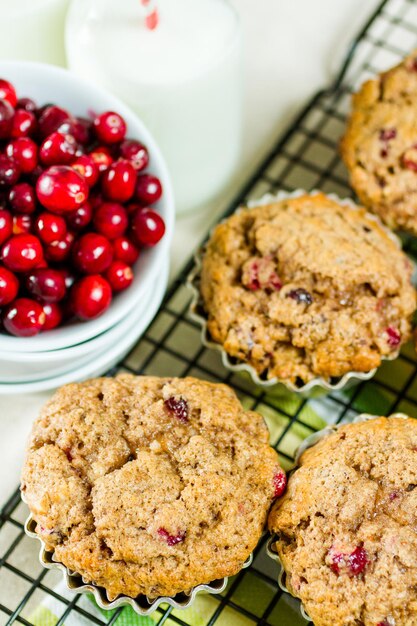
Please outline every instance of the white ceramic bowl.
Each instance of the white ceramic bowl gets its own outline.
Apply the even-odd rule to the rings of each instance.
[[[58,350],[39,352],[0,352],[0,384],[30,382],[41,379],[60,375],[84,365],[103,351],[117,344],[127,333],[131,331],[132,325],[138,324],[146,313],[154,291],[149,290],[143,299],[139,307],[133,307],[129,314],[108,330],[86,342]]]
[[[168,263],[166,263],[156,281],[155,288],[151,293],[149,302],[141,314],[135,310],[123,334],[117,342],[113,342],[81,363],[75,362],[74,367],[63,373],[49,377],[41,377],[37,380],[15,383],[0,383],[0,395],[16,395],[16,394],[37,392],[56,388],[71,382],[75,382],[102,375],[122,360],[130,351],[156,315],[165,293],[168,276]]]
[[[108,110],[115,110],[123,116],[127,124],[127,136],[141,141],[147,146],[150,157],[150,166],[149,171],[158,176],[162,183],[164,191],[162,198],[155,206],[165,221],[166,231],[162,240],[154,247],[143,251],[135,266],[135,278],[130,288],[115,297],[109,309],[98,319],[86,322],[75,322],[30,338],[19,338],[0,333],[0,351],[23,352],[33,352],[55,350],[82,343],[104,332],[116,324],[141,302],[147,292],[153,289],[155,280],[162,268],[162,264],[168,257],[174,222],[174,199],[169,175],[163,158],[155,141],[141,120],[124,104],[116,97],[63,69],[40,63],[3,61],[0,64],[0,77],[5,78],[14,84],[19,96],[27,96],[32,98],[40,105],[52,102],[67,109],[75,115],[87,116],[90,110],[98,113]]]

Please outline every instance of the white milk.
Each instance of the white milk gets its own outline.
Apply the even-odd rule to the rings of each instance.
[[[145,28],[140,0],[72,0],[67,20],[66,47],[69,67],[78,74],[107,88],[129,104],[145,122],[158,141],[166,159],[172,176],[178,211],[186,211],[195,208],[214,196],[224,187],[237,165],[240,151],[241,117],[240,29],[237,16],[226,0],[157,0],[160,19],[158,27],[152,31]]]
[[[24,60],[37,61],[59,65],[65,65],[64,30],[66,12],[70,0],[0,0],[0,60]]]

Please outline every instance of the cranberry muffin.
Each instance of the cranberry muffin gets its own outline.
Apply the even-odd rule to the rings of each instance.
[[[36,531],[59,563],[82,575],[84,580],[105,588],[110,601],[122,594],[133,598],[143,593],[151,598],[169,596],[238,572],[259,541],[273,497],[280,493],[285,475],[279,466],[276,452],[269,446],[267,429],[261,415],[243,410],[235,394],[230,388],[191,378],[174,379],[122,375],[116,378],[102,378],[63,387],[52,397],[33,426],[22,476],[22,491],[37,524]]]
[[[411,284],[411,264],[387,230],[363,209],[330,198],[320,192],[283,199],[241,210],[216,227],[207,245],[202,262],[201,293],[211,339],[222,345],[229,356],[248,364],[262,377],[295,384],[303,384],[317,377],[330,381],[352,371],[367,372],[380,365],[382,357],[392,357],[410,336],[412,315],[416,306],[415,291]]]
[[[351,184],[363,204],[376,213],[391,227],[417,234],[417,51],[414,52],[397,66],[364,83],[358,93],[353,96],[352,111],[341,145],[341,154],[350,174]]]
[[[316,626],[416,626],[417,622],[417,466],[417,419],[393,417],[383,417],[344,426],[302,454],[298,467],[289,479],[287,493],[273,505],[269,518],[269,528],[276,536],[275,548],[286,572],[285,583],[291,593],[302,600],[305,609]]]

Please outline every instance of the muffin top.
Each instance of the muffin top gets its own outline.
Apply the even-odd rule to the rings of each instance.
[[[54,559],[105,589],[110,600],[122,594],[134,597],[142,593],[152,597],[174,594],[237,572],[255,547],[261,535],[281,471],[275,451],[268,445],[268,432],[261,415],[243,410],[234,392],[228,387],[191,378],[175,379],[122,375],[116,378],[102,378],[63,387],[52,397],[33,426],[22,476],[22,491],[37,524],[36,531],[54,554]]]
[[[208,320],[208,330],[213,340],[221,344],[229,355],[249,364],[261,375],[295,383],[308,381],[318,376],[328,379],[341,376],[350,371],[368,371],[378,366],[382,356],[391,356],[410,335],[410,318],[416,306],[415,292],[410,282],[411,264],[386,231],[362,209],[342,205],[321,193],[282,200],[241,210],[216,227],[205,251],[201,277],[201,293]]]
[[[342,156],[350,173],[351,183],[363,204],[379,214],[389,226],[417,234],[417,51],[414,52],[397,66],[364,83],[359,91],[353,98],[353,109],[341,147]]]
[[[300,598],[315,626],[415,626],[417,622],[417,556],[417,420],[391,416],[344,426],[305,452],[301,457],[300,466],[290,477],[286,494],[275,503],[269,517],[269,529],[278,536],[275,546],[284,566],[287,586],[291,593]]]

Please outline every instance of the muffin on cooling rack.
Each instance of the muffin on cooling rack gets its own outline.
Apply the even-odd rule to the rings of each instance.
[[[134,598],[140,594],[150,597],[169,596],[238,572],[254,549],[261,535],[272,500],[282,491],[285,475],[279,466],[276,452],[269,446],[267,429],[261,415],[243,410],[234,392],[228,387],[191,378],[175,379],[122,375],[114,379],[102,378],[63,387],[50,400],[33,426],[22,476],[22,491],[37,524],[36,531],[48,548],[54,552],[54,559],[82,576],[84,580],[105,588],[110,601],[121,594]]]
[[[301,599],[304,607],[315,626],[341,626],[361,624],[365,626],[417,626],[417,564],[415,556],[417,552],[417,420],[390,416],[343,426],[302,454],[298,468],[290,477],[286,494],[275,503],[269,517],[269,529],[277,535],[273,547],[285,569],[285,585],[290,592]]]
[[[341,201],[317,192],[289,197],[242,209],[216,227],[207,245],[202,262],[201,279],[201,292],[210,338],[222,346],[229,356],[247,364],[266,379],[275,379],[292,384],[305,383],[319,377],[327,381],[351,372],[367,372],[378,366],[383,358],[391,358],[397,355],[400,345],[410,337],[411,317],[416,305],[415,291],[410,282],[411,266],[394,237],[376,219],[349,201]]]
[[[399,65],[364,83],[358,93],[354,95],[352,112],[341,146],[342,156],[350,173],[351,184],[364,205],[378,214],[390,227],[407,231],[417,235],[417,49]]]

